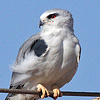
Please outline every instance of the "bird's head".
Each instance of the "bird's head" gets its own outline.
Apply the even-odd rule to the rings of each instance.
[[[40,22],[39,27],[42,26],[42,27],[47,26],[49,26],[56,27],[54,26],[59,27],[65,27],[63,26],[68,27],[72,27],[73,29],[73,19],[71,13],[69,11],[60,9],[51,9],[53,10],[49,10],[43,13],[40,17]]]

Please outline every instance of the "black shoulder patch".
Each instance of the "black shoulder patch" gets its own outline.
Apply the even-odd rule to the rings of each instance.
[[[48,46],[46,44],[44,40],[40,39],[38,40],[37,40],[33,43],[31,47],[30,51],[30,53],[33,49],[35,53],[39,58],[43,53],[45,53],[46,50]]]

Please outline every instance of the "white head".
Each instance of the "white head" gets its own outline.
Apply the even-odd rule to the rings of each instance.
[[[40,22],[39,26],[45,27],[43,26],[49,26],[51,28],[50,26],[57,27],[66,27],[71,28],[72,31],[73,29],[73,19],[71,13],[69,11],[60,9],[53,9],[49,10],[43,13],[40,17]]]

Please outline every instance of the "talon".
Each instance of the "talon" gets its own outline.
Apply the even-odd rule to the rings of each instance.
[[[49,96],[49,92],[48,91],[43,85],[39,84],[37,86],[38,89],[36,90],[40,92],[42,91],[41,99],[42,98],[43,100],[45,96]]]
[[[55,100],[60,96],[60,90],[56,88],[54,89],[53,90],[54,95],[53,95]]]

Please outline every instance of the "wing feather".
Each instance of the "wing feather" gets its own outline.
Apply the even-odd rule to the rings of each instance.
[[[31,47],[36,40],[41,38],[40,35],[41,34],[36,34],[32,36],[20,47],[16,60],[16,63],[20,63],[21,59],[24,59],[25,58],[25,54],[28,53],[29,53]]]
[[[41,38],[40,35],[41,34],[37,34],[32,36],[31,36],[20,48],[17,56],[15,64],[17,64],[21,63],[22,59],[25,59],[25,54],[30,52],[31,47],[34,43],[35,41]],[[17,84],[13,84],[13,81],[18,77],[16,76],[21,76],[21,74],[16,72],[13,72],[12,75],[11,84],[10,85],[10,89],[19,89],[23,88],[24,84],[25,83]],[[10,93],[9,93],[6,98],[5,100],[9,100],[9,97],[11,97],[15,95],[16,94]]]

